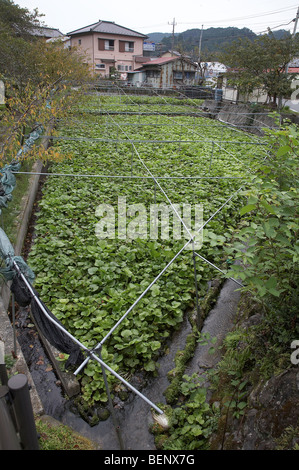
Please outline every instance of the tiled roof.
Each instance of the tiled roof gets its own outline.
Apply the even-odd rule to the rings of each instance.
[[[119,25],[113,22],[103,21],[99,20],[98,22],[76,30],[68,33],[67,34],[71,36],[74,35],[94,32],[111,34],[116,35],[131,36],[143,38],[146,38],[147,36],[127,28]]]
[[[63,35],[63,33],[57,29],[48,27],[40,26],[42,27],[37,27],[33,29],[33,35],[38,36],[55,38],[62,37]]]

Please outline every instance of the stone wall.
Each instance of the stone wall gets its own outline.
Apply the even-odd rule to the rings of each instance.
[[[270,116],[270,109],[268,112],[260,107],[255,107],[249,104],[237,104],[230,102],[223,101],[221,102],[214,100],[205,100],[202,106],[202,108],[207,117],[221,121],[240,128],[244,131],[260,135],[264,134],[263,128],[274,128],[278,126],[274,118]],[[292,113],[287,113],[284,112],[280,114],[283,121],[287,120],[299,125],[299,115]]]
[[[284,371],[265,382],[262,380],[254,387],[249,397],[247,411],[241,420],[236,419],[229,413],[225,425],[219,426],[218,433],[214,435],[211,441],[211,450],[289,450],[299,445],[298,427],[299,419],[299,372],[294,368]]]
[[[261,134],[263,133],[262,129],[266,127],[277,127],[274,118],[270,117],[266,111],[256,109],[246,104],[236,104],[228,102],[222,102],[220,103],[214,100],[205,100],[202,106],[204,111],[208,113],[209,117],[213,117],[213,118],[240,128],[245,131],[257,134]]]

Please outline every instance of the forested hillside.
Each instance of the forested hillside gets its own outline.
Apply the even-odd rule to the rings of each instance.
[[[228,28],[213,28],[203,29],[201,45],[201,52],[204,60],[212,60],[217,58],[217,53],[222,51],[231,42],[239,38],[248,38],[252,40],[258,37],[254,32],[247,28],[226,27]],[[174,35],[174,50],[190,55],[195,60],[198,58],[201,29],[199,28],[195,28]],[[164,51],[172,49],[172,33],[149,33],[148,41],[151,41],[162,44],[158,49]],[[278,38],[285,34],[289,35],[289,32],[283,30],[279,30],[272,33]]]

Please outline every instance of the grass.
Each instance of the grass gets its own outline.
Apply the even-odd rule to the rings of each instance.
[[[78,434],[68,427],[62,424],[57,423],[53,420],[48,421],[40,418],[36,419],[36,426],[37,432],[39,436],[39,440],[40,450],[96,450],[95,444],[86,438]]]
[[[30,176],[21,174],[23,175],[17,175],[16,178],[17,182],[12,194],[12,200],[8,202],[7,207],[2,208],[2,213],[0,219],[1,228],[4,230],[10,241],[13,246],[17,242],[18,225],[18,219],[23,211],[22,206],[22,200],[24,196],[27,192],[29,188]],[[34,162],[25,162],[22,166],[22,171],[31,171],[32,166]]]

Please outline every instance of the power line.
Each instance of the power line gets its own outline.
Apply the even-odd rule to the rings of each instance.
[[[223,40],[224,39],[237,39],[241,36],[240,35],[239,33],[231,32],[233,33],[221,36],[211,36],[203,39],[204,42],[217,40],[219,39]],[[271,27],[269,28],[272,30],[279,28],[283,26],[287,26],[291,24],[291,23],[295,21],[295,19],[293,19],[287,23],[285,23]],[[257,32],[253,32],[254,35],[258,35],[268,31],[268,26],[265,30]]]
[[[224,22],[244,20],[254,18],[258,18],[264,16],[269,16],[280,13],[287,12],[293,10],[297,7],[297,4],[284,8],[278,10],[274,10],[258,14],[258,13],[252,15],[248,15],[243,17],[237,17],[224,19],[205,21],[202,22],[205,24],[217,24],[221,22]],[[161,26],[166,26],[168,24],[167,23],[161,23],[159,24],[140,26],[141,29],[146,28]],[[193,24],[196,24],[201,25],[199,24],[203,21],[191,22],[185,21],[187,22],[180,22],[175,25]],[[172,23],[168,23],[169,26],[169,24],[172,25]]]
[[[222,40],[227,39],[236,39],[241,35],[234,33],[236,32],[231,32],[231,34],[229,34],[222,36],[211,36],[202,39],[203,42],[212,41],[220,39]],[[273,30],[284,26],[288,26],[289,25],[295,21],[295,17],[293,19],[286,23],[284,23],[274,26],[271,27],[269,26],[271,30]],[[254,35],[258,35],[268,31],[268,27],[267,25],[267,29],[261,31],[255,32],[251,31]],[[178,34],[182,35],[183,40],[185,39],[183,34],[187,32],[185,31],[181,33]],[[201,37],[202,35],[203,29],[201,29]],[[266,24],[264,23],[254,23],[257,24]],[[271,23],[277,23],[272,21]],[[183,23],[186,24],[188,23]]]
[[[286,26],[295,21],[295,19],[292,19],[292,20],[285,24],[281,24],[274,27],[270,28],[271,30],[279,28],[283,26]],[[267,29],[257,33],[255,34],[261,34],[268,31],[268,27]]]
[[[271,16],[271,15],[293,10],[297,5],[296,3],[296,5],[286,8],[278,10],[275,10],[267,12],[239,17],[229,18],[218,20],[207,21],[203,21],[205,25],[206,24],[213,24],[221,22],[237,21],[245,19],[258,18],[264,16]],[[200,22],[181,22],[177,24],[197,24]]]

